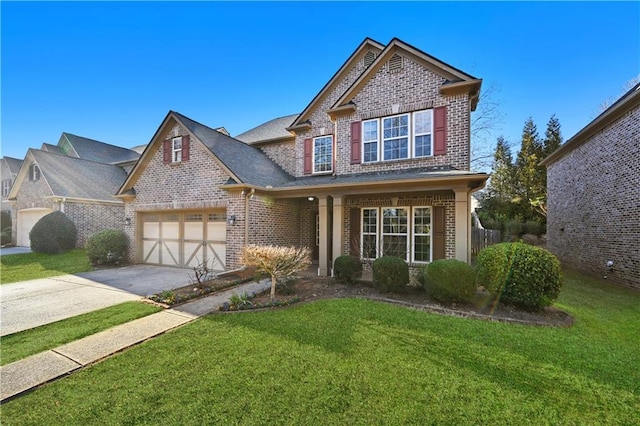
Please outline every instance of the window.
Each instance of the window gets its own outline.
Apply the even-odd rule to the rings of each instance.
[[[172,139],[172,162],[174,163],[181,162],[182,160],[182,137],[176,137]]]
[[[29,168],[29,180],[32,181],[36,181],[40,179],[41,173],[39,167],[35,164],[31,164]]]
[[[331,172],[333,164],[333,136],[325,136],[321,137],[313,138],[313,173]]]
[[[12,182],[11,179],[7,179],[2,181],[2,197],[7,197],[10,191],[11,186]]]
[[[430,262],[432,258],[431,225],[431,207],[385,207],[381,208],[362,208],[361,255],[363,259],[374,259],[380,256],[396,256],[414,263]]]
[[[433,155],[433,111],[431,109],[377,119],[373,119],[362,122],[362,141],[363,163],[371,162],[413,158],[419,158]],[[382,134],[382,140],[380,140],[379,134]]]

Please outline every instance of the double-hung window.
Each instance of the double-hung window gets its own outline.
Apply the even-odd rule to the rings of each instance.
[[[317,137],[313,139],[313,173],[322,173],[331,172],[333,169],[333,136],[323,136],[321,137]]]
[[[364,163],[382,161],[425,157],[433,155],[433,110],[431,109],[376,119],[362,121],[362,150]]]
[[[173,163],[177,163],[182,161],[182,137],[174,137],[172,140],[172,161]]]
[[[11,179],[7,179],[2,181],[2,197],[5,197],[9,194],[12,182]]]
[[[418,263],[430,262],[432,258],[431,207],[384,207],[380,208],[362,208],[361,255],[363,259],[374,259],[381,256],[397,256],[409,262]]]

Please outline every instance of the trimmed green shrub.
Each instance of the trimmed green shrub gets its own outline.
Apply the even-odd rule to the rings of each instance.
[[[519,242],[517,243],[503,243],[484,248],[477,257],[477,283],[485,287],[496,299],[513,304],[529,311],[538,311],[551,304],[557,299],[562,285],[559,261],[554,255],[544,249]]]
[[[114,229],[108,229],[91,235],[88,240],[86,247],[89,260],[94,264],[119,264],[125,258],[128,247],[128,240],[126,235],[123,231]]]
[[[429,297],[436,301],[445,303],[456,302],[468,302],[474,299],[476,292],[476,273],[473,267],[462,261],[455,259],[444,259],[434,261],[427,266],[424,271],[423,285],[426,293]]]
[[[358,279],[362,276],[363,267],[359,257],[347,255],[341,255],[334,262],[333,269],[334,275],[337,280],[348,284],[355,284]]]
[[[40,253],[56,254],[64,252],[75,248],[77,232],[75,224],[62,212],[55,211],[44,216],[34,225],[29,234],[32,251]]]
[[[377,259],[372,263],[373,280],[375,288],[382,292],[393,292],[400,293],[406,291],[408,285],[410,280],[408,264],[401,258],[393,256],[385,256]]]
[[[12,241],[12,219],[10,213],[7,211],[2,211],[0,214],[0,245],[10,244]]]

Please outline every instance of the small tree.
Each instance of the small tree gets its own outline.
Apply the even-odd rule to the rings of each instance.
[[[256,267],[257,272],[263,272],[271,276],[271,283],[270,300],[274,299],[277,280],[282,278],[291,276],[298,272],[307,268],[311,264],[310,255],[310,251],[308,248],[273,246],[265,246],[249,245],[243,250],[242,261],[245,265]]]

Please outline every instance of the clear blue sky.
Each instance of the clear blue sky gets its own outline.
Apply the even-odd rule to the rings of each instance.
[[[233,136],[271,119],[301,111],[366,36],[385,44],[396,37],[484,81],[484,87],[499,85],[496,98],[506,119],[492,137],[502,135],[517,146],[525,120],[532,116],[542,136],[552,113],[559,117],[565,141],[597,115],[601,102],[620,95],[624,84],[640,74],[640,2],[607,3],[587,2],[526,2],[466,3],[424,2],[395,3],[209,2],[180,3],[168,2],[43,2],[2,2],[1,7],[1,155],[23,158],[29,147],[39,148],[43,142],[56,144],[63,131],[126,147],[148,143],[169,110],[174,110],[212,127],[225,126]]]

